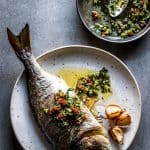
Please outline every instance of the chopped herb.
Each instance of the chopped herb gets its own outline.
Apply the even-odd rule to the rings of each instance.
[[[127,1],[128,0],[121,0],[115,1],[117,0],[112,0],[112,3],[108,6],[108,10],[106,9],[104,9],[103,4],[104,3],[100,0],[93,0],[93,3],[90,2],[85,4],[87,8],[87,16],[89,13],[89,20],[93,21],[92,22],[91,28],[95,33],[100,35],[103,36],[109,36],[125,38],[132,36],[141,31],[147,24],[150,20],[150,3],[147,2],[147,0],[130,0],[125,12],[119,16],[115,18],[111,17],[108,12],[109,9],[110,10],[114,13],[117,8],[118,10],[118,5],[122,7],[124,7],[124,6]]]
[[[48,109],[44,109],[44,112],[48,113],[51,119],[50,120],[58,123],[57,124],[57,125],[63,128],[67,128],[67,129],[75,125],[78,125],[83,121],[84,117],[81,112],[81,107],[80,109],[81,103],[81,101],[74,95],[72,95],[73,89],[68,89],[66,93],[62,92],[61,90],[57,93],[55,94],[54,99],[55,100],[54,103],[53,107],[49,110]]]
[[[101,5],[101,0],[93,0],[93,5],[97,6]]]
[[[103,68],[97,73],[93,74],[86,76],[88,77],[83,77],[78,80],[76,88],[76,92],[79,97],[84,101],[84,103],[89,105],[89,102],[88,101],[92,100],[88,98],[96,98],[98,97],[98,92],[105,93],[112,93],[111,87],[110,84],[110,78],[108,72],[108,70],[104,68]],[[92,99],[94,100],[96,99]]]

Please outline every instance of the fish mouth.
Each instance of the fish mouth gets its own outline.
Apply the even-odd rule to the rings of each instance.
[[[74,147],[73,150],[110,150],[111,148],[111,146],[107,135],[103,134],[101,130],[99,129],[92,129],[94,130],[90,130],[86,132],[84,132],[81,136],[81,138],[77,141],[76,142],[74,146],[72,147]]]
[[[103,133],[102,132],[99,128],[97,129],[92,129],[85,132],[81,135],[81,139],[80,140],[86,137],[97,135],[102,135],[106,137],[108,137]]]
[[[103,135],[102,135],[100,130],[91,130],[93,131],[89,131],[83,134],[82,137],[78,143],[79,145],[79,149],[82,150],[110,150],[110,143],[108,137],[107,137]]]

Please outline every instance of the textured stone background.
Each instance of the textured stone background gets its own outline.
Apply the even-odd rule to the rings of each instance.
[[[131,70],[135,76],[140,86],[142,97],[142,117],[140,127],[133,143],[130,148],[130,150],[150,150],[150,141],[149,143],[150,135],[150,92],[150,32],[141,39],[135,42],[126,44],[113,44],[101,41],[97,39],[88,32],[83,26],[77,14],[76,8],[76,4],[75,0],[0,0],[0,150],[17,150],[15,137],[14,137],[10,122],[9,113],[9,108],[11,93],[16,79],[23,67],[19,61],[16,57],[9,44],[7,39],[6,30],[7,26],[15,32],[18,33],[27,21],[29,23],[31,32],[31,37],[33,53],[37,56],[44,52],[56,47],[72,44],[78,44],[95,46],[109,51],[117,56],[126,63]]]

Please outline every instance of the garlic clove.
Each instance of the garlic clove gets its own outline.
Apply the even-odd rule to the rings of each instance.
[[[117,142],[117,143],[121,145],[122,143],[123,145],[124,134],[122,129],[118,126],[115,126],[109,130],[111,131],[109,132],[113,140]]]
[[[119,116],[120,116],[120,115],[123,111],[121,107],[117,105],[109,105],[106,107],[106,111],[105,112],[108,119],[112,120]]]
[[[120,116],[117,117],[116,121],[116,125],[121,126],[127,126],[131,124],[131,117],[126,111],[122,113],[121,112]]]

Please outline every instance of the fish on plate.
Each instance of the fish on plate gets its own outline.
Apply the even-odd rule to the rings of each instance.
[[[26,25],[22,30],[18,36],[15,35],[7,28],[8,38],[16,54],[23,63],[24,64],[27,76],[27,81],[29,96],[29,100],[31,107],[33,113],[42,131],[52,145],[54,150],[96,150],[110,150],[111,146],[106,129],[96,120],[89,110],[76,95],[75,92],[68,87],[64,80],[52,74],[45,72],[36,61],[32,53],[30,42],[29,33],[29,27],[27,23]]]

